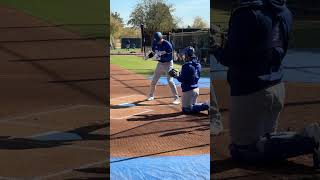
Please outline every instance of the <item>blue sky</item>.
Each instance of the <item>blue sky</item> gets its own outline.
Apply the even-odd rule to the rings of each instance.
[[[167,0],[167,2],[174,5],[175,9],[174,15],[180,17],[182,20],[182,24],[179,25],[182,26],[192,25],[193,20],[195,16],[199,16],[202,17],[209,25],[210,19],[210,0]],[[113,12],[118,12],[124,20],[126,23],[129,18],[130,14],[133,10],[138,1],[139,0],[110,0],[111,10]]]

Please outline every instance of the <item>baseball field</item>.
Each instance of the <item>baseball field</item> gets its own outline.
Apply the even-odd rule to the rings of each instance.
[[[107,86],[106,70],[108,66],[106,51],[106,25],[96,26],[90,24],[105,24],[107,11],[106,1],[91,1],[79,0],[75,1],[37,0],[24,1],[12,0],[8,1],[0,0],[0,66],[1,90],[0,97],[1,101],[0,120],[1,125],[0,174],[0,179],[106,179],[108,162],[106,149],[108,137],[107,135],[108,125],[106,121],[106,92]]]
[[[185,115],[182,114],[180,105],[171,105],[172,99],[170,90],[165,80],[160,82],[157,88],[154,101],[146,101],[151,82],[150,77],[152,75],[156,65],[156,61],[146,61],[137,56],[125,56],[111,55],[110,86],[111,90],[110,95],[111,112],[110,123],[110,135],[111,177],[115,179],[131,177],[137,179],[152,177],[170,177],[184,179],[200,177],[209,178],[209,157],[210,147],[209,124],[207,112],[193,116]],[[209,87],[204,87],[200,89],[201,94],[199,100],[203,102],[209,100]],[[179,93],[181,94],[181,90],[178,86]],[[180,68],[177,64],[176,68]]]

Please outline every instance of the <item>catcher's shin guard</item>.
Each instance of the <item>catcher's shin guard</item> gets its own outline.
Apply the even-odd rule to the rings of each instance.
[[[190,108],[182,107],[182,112],[185,114],[193,114],[192,109]]]
[[[205,111],[209,109],[209,105],[207,104],[196,104],[192,106],[192,111],[197,112]]]
[[[315,146],[315,142],[312,138],[304,136],[301,136],[300,134],[293,132],[282,132],[284,133],[279,133],[268,135],[267,136],[262,138],[257,144],[258,149],[264,153],[268,158],[277,160],[278,159],[285,159],[301,155],[310,154],[312,154]]]
[[[312,154],[316,145],[314,140],[310,137],[302,136],[300,134],[293,132],[284,132],[280,133],[276,133],[267,135],[259,140],[256,144],[240,146],[234,145],[230,145],[230,152],[233,159],[240,161],[252,163],[267,162],[284,160],[288,158],[295,157],[301,155]]]
[[[183,113],[188,114],[193,114],[198,113],[202,111],[205,111],[209,109],[209,105],[207,104],[196,104],[191,107],[193,108],[189,108],[183,107],[182,108]]]

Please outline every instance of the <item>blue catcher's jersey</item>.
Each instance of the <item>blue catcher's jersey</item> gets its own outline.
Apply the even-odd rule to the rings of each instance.
[[[158,61],[161,62],[169,62],[173,60],[173,49],[172,45],[169,41],[165,40],[162,43],[162,44],[153,43],[152,47],[152,51],[154,52],[159,51],[166,51],[166,54],[162,55],[160,60]]]
[[[182,93],[183,92],[189,91],[193,89],[198,88],[198,82],[200,78],[201,70],[201,66],[199,62],[198,64],[198,59],[196,58],[193,59],[185,63],[182,67],[180,75],[177,78],[178,81],[181,82]]]

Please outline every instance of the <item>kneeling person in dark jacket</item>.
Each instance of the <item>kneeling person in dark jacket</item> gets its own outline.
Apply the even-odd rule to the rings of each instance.
[[[287,51],[289,43],[290,35],[292,31],[293,17],[284,0],[240,0],[239,6],[232,12],[229,23],[228,38],[224,46],[218,43],[213,47],[214,54],[218,61],[222,64],[228,67],[228,81],[230,85],[231,93],[231,103],[229,116],[230,154],[234,160],[242,162],[253,163],[261,163],[281,161],[290,158],[302,155],[313,154],[314,167],[320,168],[320,124],[317,122],[310,124],[299,132],[289,131],[285,131],[281,132],[277,131],[280,114],[284,107],[285,97],[285,87],[282,81],[283,73],[283,61]]]
[[[198,113],[209,109],[209,105],[205,103],[197,103],[197,99],[199,95],[199,91],[198,82],[200,78],[201,68],[201,66],[195,54],[195,51],[193,47],[190,46],[185,49],[185,63],[182,67],[180,75],[175,77],[180,83],[181,81],[181,86],[183,94],[182,95],[182,111],[187,114]]]

